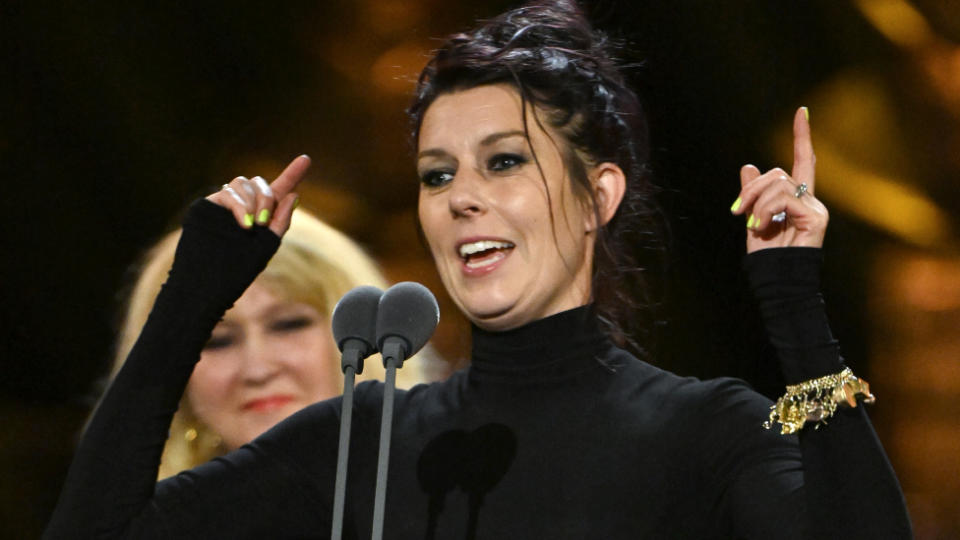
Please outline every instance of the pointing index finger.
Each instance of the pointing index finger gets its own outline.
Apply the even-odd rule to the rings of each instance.
[[[809,193],[814,193],[815,181],[815,156],[810,135],[809,114],[807,107],[801,107],[796,111],[793,121],[794,155],[794,162],[791,176],[795,182],[807,184]]]
[[[292,192],[305,176],[305,174],[311,163],[310,158],[304,154],[295,158],[291,162],[270,185],[270,187],[278,201],[282,200],[286,195]]]

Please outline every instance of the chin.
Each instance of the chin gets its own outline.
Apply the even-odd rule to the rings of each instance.
[[[488,325],[497,324],[502,318],[509,318],[515,306],[515,302],[511,302],[495,298],[488,294],[478,294],[474,293],[472,298],[468,297],[459,299],[458,306],[463,314],[475,324],[480,327],[486,329],[491,329]]]
[[[475,325],[482,329],[489,331],[504,331],[519,327],[531,321],[531,319],[509,308],[498,310],[468,312],[468,317]]]

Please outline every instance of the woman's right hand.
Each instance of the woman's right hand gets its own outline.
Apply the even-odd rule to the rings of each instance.
[[[307,155],[302,155],[295,158],[274,181],[269,184],[261,177],[257,176],[251,179],[241,176],[235,178],[219,191],[208,196],[207,200],[224,207],[231,211],[241,227],[249,228],[256,224],[266,226],[280,238],[289,227],[292,214],[298,199],[297,194],[293,191],[304,177],[311,161]]]

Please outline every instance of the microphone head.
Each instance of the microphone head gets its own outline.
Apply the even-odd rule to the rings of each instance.
[[[338,302],[333,311],[331,324],[334,337],[338,347],[342,352],[347,341],[352,339],[360,341],[367,345],[368,350],[362,352],[364,357],[376,351],[377,335],[376,329],[378,308],[380,300],[384,293],[381,289],[371,286],[362,286],[353,289],[346,293]]]
[[[423,285],[413,282],[401,282],[389,288],[381,297],[377,314],[377,347],[381,347],[388,338],[395,337],[403,341],[406,349],[404,357],[409,358],[423,347],[432,335],[439,321],[439,307],[433,294]]]

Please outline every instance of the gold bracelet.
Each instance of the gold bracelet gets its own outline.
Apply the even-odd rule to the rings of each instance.
[[[808,422],[816,422],[815,430],[835,413],[839,406],[856,407],[860,397],[863,402],[870,404],[875,402],[875,398],[870,392],[868,383],[854,375],[850,369],[846,368],[838,374],[833,374],[786,387],[786,392],[771,408],[769,419],[762,425],[767,429],[771,429],[774,422],[781,423],[781,434],[791,434],[797,432]]]

